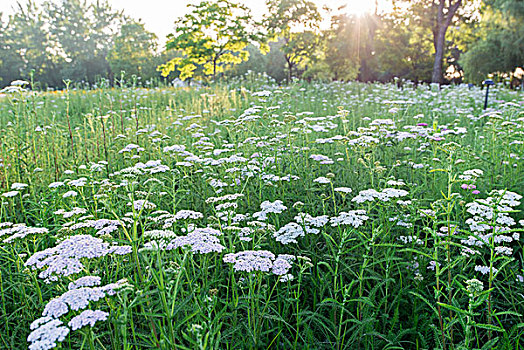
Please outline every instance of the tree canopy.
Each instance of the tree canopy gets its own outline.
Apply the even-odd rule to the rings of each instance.
[[[316,34],[321,17],[316,5],[312,1],[304,0],[267,0],[268,14],[265,18],[265,22],[269,31],[269,35],[273,38],[283,38],[283,44],[281,48],[287,64],[288,72],[288,80],[291,80],[294,66],[295,67],[313,54],[319,44],[319,37],[317,32]],[[298,30],[299,26],[304,28],[304,30]]]
[[[249,57],[247,46],[251,43],[261,43],[263,51],[265,47],[262,35],[256,32],[256,26],[247,7],[229,0],[220,0],[216,1],[204,1],[197,5],[191,5],[192,12],[178,19],[175,23],[176,30],[174,34],[170,34],[166,47],[167,50],[178,50],[184,56],[174,58],[159,67],[165,77],[172,71],[179,70],[181,80],[193,77],[198,66],[203,66],[203,75],[216,77],[217,73],[222,73],[233,65],[246,61]]]

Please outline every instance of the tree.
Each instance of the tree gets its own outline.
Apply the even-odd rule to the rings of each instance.
[[[49,35],[46,29],[46,23],[41,10],[34,2],[30,1],[23,5],[19,4],[14,14],[9,17],[8,21],[1,30],[0,39],[0,59],[2,67],[2,83],[5,85],[16,79],[28,79],[33,71],[35,80],[40,82],[41,84],[54,86],[59,80],[56,76],[56,65],[61,59],[53,55],[54,45],[50,40]]]
[[[360,49],[361,51],[361,18],[356,16],[344,14],[333,15],[331,19],[331,25],[330,29],[325,31],[324,35],[326,39],[326,61],[335,80],[342,80],[346,81],[356,79],[358,75],[361,64]],[[364,24],[367,24],[367,17],[365,17]]]
[[[470,8],[464,4],[472,2],[467,0],[402,0],[400,1],[394,1],[395,4],[402,3],[408,7],[404,14],[405,20],[418,24],[431,30],[434,52],[432,75],[431,80],[435,83],[442,83],[444,70],[443,68],[444,58],[449,46],[446,40],[446,35],[452,23],[458,23],[463,18],[468,16]],[[462,8],[464,11],[458,11]]]
[[[0,16],[0,68],[1,66],[0,75],[0,87],[3,87],[7,85],[12,81],[20,78],[20,74],[23,69],[23,61],[20,55],[16,52],[12,46],[12,42],[8,30],[8,22],[3,22],[2,14]]]
[[[381,17],[379,27],[375,36],[374,45],[373,58],[369,63],[371,69],[375,75],[375,79],[382,81],[389,81],[396,77],[403,79],[408,79],[414,81],[431,81],[432,68],[434,60],[432,35],[430,29],[409,17],[410,21],[406,19],[406,13],[399,11],[394,11]]]
[[[286,38],[290,39],[284,43],[286,44],[281,47],[288,67],[288,81],[292,80],[292,73],[294,68],[298,66],[311,57],[315,57],[313,55],[320,45],[320,36],[316,33],[312,31],[303,31],[305,32],[292,33]]]
[[[181,80],[193,77],[198,66],[203,66],[203,74],[215,78],[217,74],[225,71],[233,65],[246,61],[249,57],[247,46],[251,43],[260,43],[263,51],[266,47],[261,34],[255,31],[256,24],[253,20],[247,7],[229,0],[219,0],[215,1],[204,1],[197,5],[188,5],[193,8],[192,12],[178,19],[175,23],[176,28],[175,33],[168,36],[169,40],[166,46],[166,50],[179,50],[184,57],[177,57],[158,67],[164,77],[172,71],[179,70]]]
[[[433,32],[435,52],[435,56],[432,75],[432,83],[441,83],[443,78],[443,64],[445,45],[445,41],[446,33],[450,24],[458,9],[462,4],[462,0],[442,0],[438,0],[437,4],[435,24],[433,28]]]
[[[108,60],[111,70],[115,75],[123,71],[128,75],[134,75],[142,77],[143,80],[153,78],[156,74],[156,63],[154,59],[155,51],[157,47],[156,39],[156,35],[146,30],[143,23],[128,18],[121,26],[118,34],[113,38],[113,42],[108,55]]]
[[[262,74],[265,74],[279,82],[283,81],[287,78],[285,57],[281,49],[284,40],[280,39],[279,41],[269,43],[270,51],[266,54],[262,54],[258,48],[253,45],[249,45],[247,49],[250,53],[249,60],[241,63],[233,68],[229,73],[232,76],[244,76],[250,72]]]
[[[316,49],[320,39],[318,35],[315,31],[318,27],[321,16],[316,6],[312,1],[304,0],[267,0],[268,14],[264,21],[267,25],[273,38],[283,38],[284,42],[282,49],[284,53],[288,70],[288,80],[290,81],[292,77],[293,69],[306,58],[311,56]],[[310,30],[297,31],[298,26]]]
[[[106,58],[111,47],[112,39],[118,29],[123,17],[123,12],[113,10],[107,1],[97,1],[91,4],[84,0],[64,0],[59,4],[49,0],[44,4],[50,33],[58,45],[59,50],[58,54],[66,58],[66,64],[62,65],[61,74],[63,78],[67,78],[75,81],[86,80],[93,84],[98,76],[111,76],[111,71]]]
[[[515,0],[492,0],[486,1],[486,5],[483,9],[481,22],[475,31],[475,40],[470,43],[467,47],[466,53],[461,57],[460,62],[463,66],[466,78],[469,81],[479,83],[490,73],[508,73],[513,72],[516,68],[524,66],[524,28],[522,24],[524,21],[524,2]]]

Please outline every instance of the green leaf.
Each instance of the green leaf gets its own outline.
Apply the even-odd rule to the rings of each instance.
[[[458,313],[463,314],[467,316],[473,316],[468,311],[464,310],[461,309],[452,305],[447,304],[443,303],[437,302],[437,305],[439,305],[444,308],[454,311]]]
[[[476,327],[485,329],[495,331],[501,332],[505,332],[505,329],[493,325],[485,324],[480,324],[476,323],[475,326]]]

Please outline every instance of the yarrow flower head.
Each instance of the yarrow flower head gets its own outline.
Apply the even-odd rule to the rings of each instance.
[[[351,200],[357,203],[361,203],[369,201],[373,201],[377,199],[383,202],[388,202],[393,198],[397,198],[404,197],[408,195],[407,191],[401,189],[391,188],[386,188],[379,192],[375,189],[371,189],[360,191],[358,195]]]
[[[468,292],[472,293],[473,295],[477,295],[481,292],[483,291],[484,287],[482,282],[477,279],[472,279],[465,281],[465,282],[467,286],[466,288]]]
[[[259,220],[265,220],[267,219],[267,215],[268,213],[272,213],[279,214],[288,209],[283,204],[282,200],[277,200],[273,202],[267,201],[262,202],[260,206],[261,207],[261,211],[253,214],[253,217]]]
[[[30,235],[41,235],[45,234],[50,231],[46,228],[29,227],[24,224],[16,224],[11,227],[0,229],[0,237],[10,235],[2,241],[5,243],[9,243],[17,239],[22,239]]]
[[[97,286],[101,284],[101,277],[97,276],[85,276],[80,278],[73,282],[69,282],[68,289],[70,290],[77,289],[82,287],[86,287]]]
[[[16,196],[21,192],[14,190],[16,191],[9,191],[2,194],[2,197],[9,198],[11,198]]]
[[[273,235],[277,241],[283,244],[297,243],[296,237],[297,238],[301,236],[304,236],[304,231],[303,227],[298,224],[294,222],[290,222],[276,231]]]
[[[95,302],[107,296],[113,295],[123,288],[129,285],[125,279],[99,287],[81,287],[82,284],[97,284],[100,282],[94,279],[95,276],[86,276],[75,281],[72,289],[70,283],[70,289],[60,296],[49,301],[44,309],[43,316],[32,322],[30,328],[32,331],[28,337],[29,349],[34,350],[47,350],[56,347],[58,342],[62,342],[69,333],[70,329],[64,325],[58,318],[68,313],[69,310],[78,311],[86,308],[91,301]],[[78,315],[72,318],[68,325],[73,331],[88,325],[93,326],[98,321],[106,321],[109,314],[100,310],[85,310]]]
[[[330,222],[333,227],[344,225],[349,225],[357,228],[364,224],[365,221],[370,218],[366,215],[366,210],[354,210],[352,211],[339,213],[339,215],[335,217],[331,217]]]
[[[337,187],[333,189],[335,190],[333,191],[338,192],[344,194],[348,194],[352,192],[352,189],[347,187]]]
[[[22,183],[14,183],[11,185],[11,189],[14,190],[24,190],[27,186],[28,188],[28,184]]]
[[[186,235],[177,237],[169,242],[165,248],[167,251],[181,247],[190,247],[193,253],[206,254],[213,252],[221,252],[226,248],[221,243],[218,236],[222,235],[220,231],[210,228],[196,228]]]
[[[329,178],[325,177],[319,177],[315,179],[314,178],[313,182],[321,184],[327,184],[331,182]]]
[[[276,256],[271,252],[263,250],[257,251],[249,250],[235,253],[226,254],[223,259],[224,262],[234,264],[232,268],[236,271],[253,272],[253,271],[270,272],[276,275],[282,276],[287,274],[292,265],[292,261],[296,258],[294,256],[283,254]]]
[[[141,211],[147,209],[154,209],[157,207],[156,204],[153,203],[147,200],[136,200],[132,202],[134,203],[128,203],[129,206],[133,206],[134,210],[137,211]]]
[[[128,246],[111,245],[98,238],[88,235],[77,235],[69,238],[54,247],[43,250],[34,254],[26,261],[25,265],[37,269],[45,269],[39,273],[39,277],[43,279],[48,283],[52,281],[57,281],[60,276],[69,276],[81,272],[85,268],[80,259],[90,259],[102,257],[109,254],[124,255],[131,253],[132,248]]]
[[[30,343],[29,350],[47,350],[56,347],[58,342],[62,342],[70,332],[69,328],[64,326],[62,321],[48,317],[41,317],[33,322],[30,327],[32,331],[26,340]]]
[[[109,314],[106,312],[99,310],[85,310],[80,314],[71,319],[68,325],[73,331],[81,328],[87,325],[93,327],[96,322],[101,321],[106,321]]]

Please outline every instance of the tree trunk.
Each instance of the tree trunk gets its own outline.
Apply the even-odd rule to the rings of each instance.
[[[443,69],[444,48],[445,44],[445,36],[446,30],[440,27],[436,34],[435,47],[435,56],[432,74],[432,83],[442,83],[443,75],[442,69]]]
[[[444,13],[446,0],[439,0],[438,5],[436,21],[434,30],[433,31],[434,36],[435,58],[433,67],[432,78],[432,83],[441,83],[443,78],[443,62],[445,46],[445,36],[448,28],[456,12],[462,3],[462,0],[457,0],[453,1],[449,0],[446,13]]]
[[[217,58],[214,58],[213,63],[213,81],[217,80],[216,79],[216,70],[217,62]]]
[[[287,63],[288,69],[288,83],[291,83],[292,77],[292,72],[293,64],[291,60],[291,58],[287,57],[287,54],[285,58]]]

